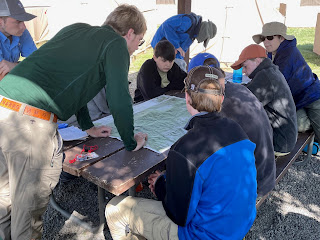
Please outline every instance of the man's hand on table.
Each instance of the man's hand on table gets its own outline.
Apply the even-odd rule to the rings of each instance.
[[[95,126],[91,128],[87,130],[86,129],[87,134],[93,137],[106,137],[110,136],[112,128],[107,126],[103,126],[95,127]]]
[[[135,139],[137,143],[137,145],[135,149],[132,151],[136,151],[142,148],[145,144],[148,138],[148,135],[144,133],[140,132],[138,134],[137,132],[134,136]]]
[[[3,59],[0,63],[0,73],[1,79],[16,66],[19,63],[15,63],[4,60]]]

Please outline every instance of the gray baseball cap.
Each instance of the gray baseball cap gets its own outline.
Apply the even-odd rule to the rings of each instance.
[[[26,12],[22,4],[19,0],[0,0],[0,16],[2,17],[6,16],[11,17],[19,21],[27,21],[31,20],[36,17],[36,16]]]

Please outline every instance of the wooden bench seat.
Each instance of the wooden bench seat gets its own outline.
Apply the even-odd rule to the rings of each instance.
[[[298,138],[296,144],[294,148],[288,155],[279,157],[276,158],[276,185],[286,173],[291,165],[292,165],[301,153],[304,148],[307,144],[309,144],[307,156],[306,156],[305,160],[296,163],[299,164],[303,164],[310,160],[311,156],[314,138],[314,133],[312,132],[307,132],[303,133],[298,133]],[[257,201],[256,206],[257,210],[258,209],[270,193],[270,192]]]

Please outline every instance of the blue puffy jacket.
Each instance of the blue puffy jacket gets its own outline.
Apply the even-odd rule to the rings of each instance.
[[[285,39],[280,45],[275,56],[273,63],[277,65],[287,81],[293,96],[297,110],[304,107],[309,104],[319,99],[320,99],[320,83],[317,75],[313,73],[300,52],[296,46],[296,39],[290,41]],[[268,53],[268,57],[271,59],[273,54]]]
[[[202,21],[202,17],[193,13],[188,14],[181,14],[173,16],[169,18],[164,22],[161,25],[158,29],[153,38],[151,44],[152,47],[155,48],[155,45],[160,41],[166,39],[173,44],[176,49],[180,47],[186,52],[197,36],[200,30],[200,26]],[[178,51],[176,58],[184,59],[183,58]]]

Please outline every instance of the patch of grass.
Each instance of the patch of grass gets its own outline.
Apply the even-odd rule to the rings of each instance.
[[[309,65],[313,72],[320,76],[320,56],[313,52],[314,39],[315,35],[315,28],[288,28],[287,34],[296,36],[297,42],[297,46],[306,61]]]
[[[152,58],[153,54],[153,48],[150,47],[145,51],[133,57],[130,65],[129,72],[130,73],[138,72],[140,69],[143,63],[147,60]]]

